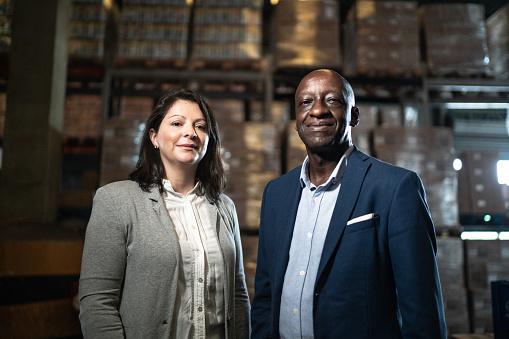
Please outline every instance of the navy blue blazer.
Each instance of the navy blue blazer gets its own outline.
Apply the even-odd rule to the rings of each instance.
[[[326,238],[315,284],[313,314],[315,338],[332,338],[353,339],[368,338],[381,339],[414,338],[433,339],[446,338],[446,330],[441,289],[436,261],[436,238],[422,183],[417,173],[385,163],[367,155],[355,148],[349,159],[342,181],[341,186]],[[255,290],[252,306],[252,338],[278,338],[281,295],[295,220],[301,192],[299,167],[268,183],[264,191],[261,214]],[[346,225],[348,221],[374,212],[374,218]]]

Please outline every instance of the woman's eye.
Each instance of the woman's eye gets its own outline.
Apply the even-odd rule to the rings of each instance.
[[[206,130],[206,126],[202,125],[197,125],[197,128],[204,131]]]
[[[181,126],[181,123],[179,122],[174,122],[170,125],[175,126]]]

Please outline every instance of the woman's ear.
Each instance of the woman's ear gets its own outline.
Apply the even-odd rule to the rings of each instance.
[[[159,146],[157,142],[157,134],[156,132],[152,127],[149,131],[149,133],[150,139],[155,148],[157,148]]]

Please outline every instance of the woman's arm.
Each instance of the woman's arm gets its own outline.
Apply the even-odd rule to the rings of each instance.
[[[122,212],[119,206],[122,198],[107,189],[99,188],[95,196],[92,213],[87,227],[82,262],[79,287],[80,309],[80,320],[83,334],[85,338],[124,338],[124,332],[118,309],[126,261],[126,228],[123,223]]]
[[[235,338],[249,338],[251,330],[250,325],[250,304],[248,292],[245,279],[243,260],[243,253],[240,235],[239,225],[235,207],[232,202],[231,212],[233,223],[233,235],[235,243],[235,251],[236,255],[235,268],[235,330]]]

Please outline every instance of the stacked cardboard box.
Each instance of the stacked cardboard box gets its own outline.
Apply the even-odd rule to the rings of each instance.
[[[303,1],[285,0],[280,0],[276,7],[275,14],[275,58],[277,68],[294,67],[329,67],[336,68],[341,65],[340,52],[340,33],[339,6],[337,1],[327,0],[307,0]]]
[[[467,291],[465,283],[464,258],[464,248],[463,240],[458,237],[437,237],[437,253],[436,258],[438,266],[442,290],[443,300],[448,334],[459,333],[468,333],[470,330],[469,324],[468,305]]]
[[[265,117],[264,110],[264,103],[259,100],[250,100],[249,103],[249,121],[277,121],[283,123],[283,122],[287,123],[290,118],[291,113],[290,102],[281,100],[276,100],[272,101],[271,107],[268,115]]]
[[[418,6],[417,1],[387,1],[357,0],[349,11],[344,27],[344,74],[349,75],[365,74],[372,75],[396,75],[415,76],[421,74],[421,64],[420,60]]]
[[[476,76],[490,75],[489,60],[484,13],[484,6],[480,4],[469,4],[425,4],[420,7],[419,12],[425,46],[425,57],[428,69],[433,75]]]
[[[499,159],[499,155],[497,151],[471,151],[460,154],[463,166],[459,172],[458,191],[459,210],[462,224],[503,224],[505,220],[505,203],[502,194],[502,185],[498,184],[497,173],[497,163]],[[485,215],[490,215],[490,220],[485,220]]]
[[[509,79],[509,5],[505,5],[489,17],[486,21],[487,35],[491,66],[494,76],[501,79]]]
[[[228,175],[228,183],[226,193],[235,203],[241,228],[245,230],[257,230],[259,226],[259,219],[263,189],[269,181],[281,175],[281,139],[282,131],[277,123],[267,122],[263,123],[257,122],[225,123],[220,124],[220,131],[222,147],[222,152]]]
[[[103,57],[104,51],[104,44],[106,21],[106,14],[102,0],[73,0],[71,15],[71,20],[69,26],[69,31],[68,54],[72,57],[79,57],[99,59]]]
[[[208,102],[212,109],[216,118],[219,124],[219,128],[221,128],[221,122],[241,122],[245,120],[245,104],[243,100],[235,99],[209,99]]]
[[[93,139],[98,140],[100,137],[101,115],[102,109],[102,100],[100,95],[90,94],[75,94],[71,95],[67,95],[65,104],[63,134],[64,139],[76,139],[80,140],[89,139]]]
[[[449,128],[441,127],[427,127],[413,128],[391,127],[382,127],[374,129],[374,152],[378,159],[415,171],[421,177],[426,193],[427,200],[435,226],[438,231],[451,232],[459,231],[459,221],[457,197],[457,188],[458,184],[457,173],[453,168],[454,154],[452,132]]]
[[[187,46],[190,16],[190,7],[185,0],[157,0],[148,2],[143,0],[127,0],[123,2],[121,14],[119,34],[119,47],[118,56],[119,60],[134,60],[138,59],[151,60],[161,60],[184,61],[187,56]]]
[[[121,99],[120,112],[119,116],[138,118],[143,120],[148,118],[152,112],[154,107],[154,98],[150,97],[132,97],[122,96]]]
[[[193,30],[193,38],[192,57],[193,61],[200,60],[259,60],[262,56],[262,12],[263,2],[259,0],[244,1],[226,0],[211,1],[199,0],[195,2],[195,7]]]
[[[114,117],[105,121],[103,132],[101,162],[99,180],[99,187],[115,181],[126,180],[130,172],[136,164],[139,154],[139,147],[145,125],[143,119],[128,117]]]
[[[493,332],[492,308],[491,291],[491,282],[499,280],[509,280],[509,241],[499,240],[465,240],[467,284],[470,298],[470,314],[473,332],[480,333]]]

